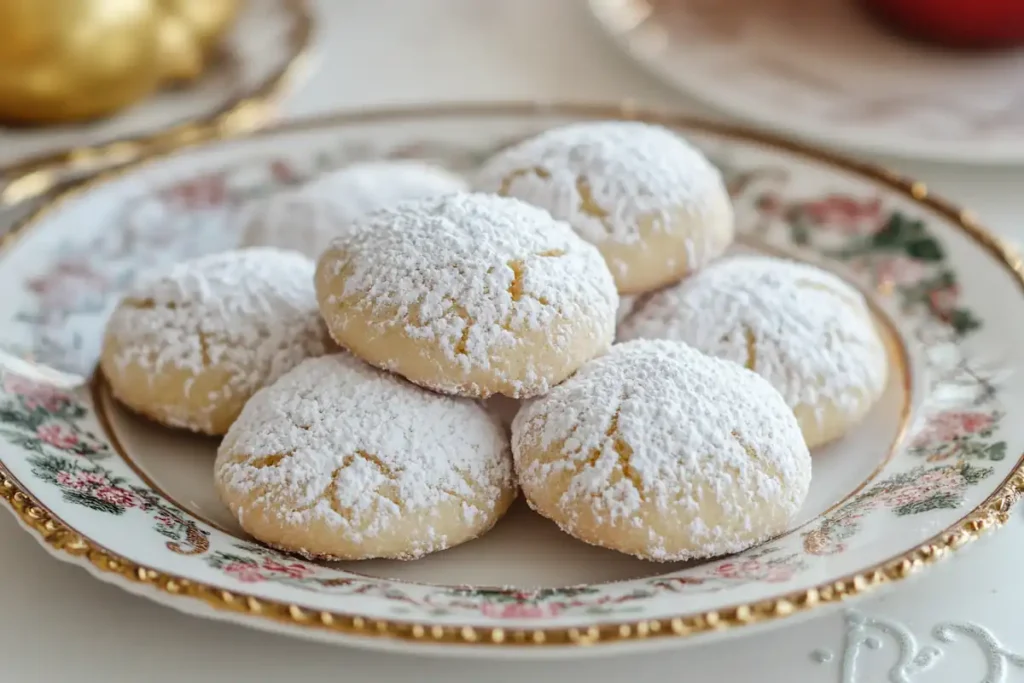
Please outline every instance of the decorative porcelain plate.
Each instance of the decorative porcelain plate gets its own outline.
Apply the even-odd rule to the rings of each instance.
[[[1024,65],[1024,51],[967,54],[925,47],[888,33],[851,0],[598,0],[588,0],[592,12],[602,26],[630,55],[670,84],[731,115],[827,145],[922,159],[993,164],[1024,163],[1024,81],[1019,76]]]
[[[70,176],[94,172],[109,165],[129,161],[155,146],[171,146],[203,135],[205,130],[244,132],[265,123],[272,112],[272,104],[294,77],[311,39],[313,21],[304,0],[247,0],[232,29],[225,36],[221,58],[194,84],[186,88],[164,90],[119,114],[97,122],[74,125],[8,129],[0,129],[0,163],[10,165],[0,175],[0,206],[46,191],[50,186]],[[19,185],[13,183],[28,173],[28,179]]]
[[[0,256],[0,495],[56,557],[85,567],[98,578],[187,612],[296,635],[356,645],[491,655],[560,653],[587,643],[590,652],[698,642],[816,612],[911,574],[1003,521],[1024,486],[1024,388],[1010,374],[1024,363],[1024,300],[1020,262],[970,218],[913,183],[822,153],[734,128],[607,107],[497,104],[341,114],[277,127],[248,138],[214,142],[143,162],[65,193],[15,229]],[[841,441],[815,453],[811,496],[789,533],[739,555],[685,564],[652,564],[574,541],[519,502],[494,530],[477,541],[413,562],[313,563],[263,547],[245,535],[214,493],[211,470],[217,441],[155,426],[117,406],[95,368],[105,319],[122,291],[142,273],[201,253],[231,248],[236,242],[233,217],[242,203],[356,159],[419,156],[468,172],[489,152],[519,137],[574,120],[622,116],[657,121],[676,129],[702,147],[724,170],[734,195],[743,248],[784,254],[828,267],[867,292],[890,347],[891,383],[866,423]]]

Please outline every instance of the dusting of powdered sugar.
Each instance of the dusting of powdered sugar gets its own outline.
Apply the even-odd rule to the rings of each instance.
[[[827,401],[842,409],[854,409],[868,396],[881,395],[887,379],[887,354],[862,294],[836,276],[811,265],[757,255],[735,256],[714,264],[677,285],[653,294],[618,329],[620,340],[645,338],[681,340],[708,354],[736,362],[758,373],[780,392],[791,409],[799,405],[820,406]]]
[[[662,127],[638,122],[610,121],[574,124],[548,131],[498,153],[478,172],[474,182],[475,189],[516,197],[548,210],[557,218],[568,221],[585,240],[598,245],[605,243],[634,244],[641,240],[638,224],[651,220],[653,230],[671,231],[675,225],[670,214],[680,212],[696,217],[712,214],[725,192],[720,174],[701,152],[677,135]]]
[[[326,320],[332,330],[345,326],[346,316],[357,315],[375,321],[382,331],[399,324],[407,338],[423,341],[430,349],[439,348],[445,359],[460,370],[491,369],[494,352],[525,349],[524,353],[568,354],[583,335],[610,342],[613,336],[618,296],[612,278],[597,249],[579,238],[566,223],[554,220],[544,211],[514,199],[475,193],[464,193],[402,204],[367,216],[350,235],[333,243],[320,262],[320,268],[330,268],[334,276],[345,275],[343,291],[319,293],[338,307]],[[529,368],[523,376],[502,378],[530,395],[546,389],[546,379]],[[547,335],[542,346],[536,341],[539,334]]]
[[[169,271],[136,285],[116,308],[107,324],[107,338],[118,350],[112,361],[120,371],[133,364],[153,378],[165,371],[185,370],[196,376],[215,367],[226,376],[224,384],[206,399],[211,412],[224,400],[238,396],[247,397],[306,358],[325,353],[332,346],[318,313],[313,282],[314,266],[309,259],[297,253],[270,248],[254,248],[213,254],[172,266]],[[209,431],[201,416],[182,417],[180,427]],[[187,383],[183,390],[188,394],[192,386]]]
[[[316,259],[332,240],[346,231],[362,216],[405,200],[417,199],[463,191],[467,186],[463,179],[440,167],[411,160],[358,163],[323,175],[306,184],[254,200],[242,210],[242,246],[270,246],[295,250]]]
[[[568,473],[571,477],[558,502],[563,528],[572,535],[579,510],[585,508],[604,525],[638,525],[641,507],[669,514],[675,510],[695,511],[712,508],[741,531],[762,528],[751,515],[756,500],[794,514],[804,502],[811,476],[810,456],[792,412],[768,383],[740,366],[707,356],[679,342],[642,340],[615,345],[607,354],[584,365],[574,376],[521,408],[512,425],[513,451],[520,482],[529,499],[531,492]],[[645,556],[664,560],[733,552],[751,543],[712,524],[698,513],[687,528],[674,531],[689,538],[695,550],[687,556],[667,554],[665,540],[651,527]]]
[[[240,244],[244,247],[266,246],[294,250],[310,258],[316,258],[331,241],[344,231],[345,221],[331,198],[310,193],[306,187],[300,186],[255,199],[246,204],[240,212],[241,236]]]
[[[251,399],[222,442],[215,465],[216,477],[224,489],[239,497],[255,497],[254,504],[276,513],[283,528],[308,528],[313,521],[336,530],[338,537],[355,544],[382,533],[405,516],[428,516],[439,503],[462,499],[464,522],[470,526],[479,514],[494,515],[494,506],[515,486],[508,440],[500,423],[475,401],[435,394],[365,364],[345,352],[307,360]],[[446,538],[441,532],[415,541],[407,556],[414,557],[446,547]],[[487,506],[486,511],[475,506],[473,500]]]

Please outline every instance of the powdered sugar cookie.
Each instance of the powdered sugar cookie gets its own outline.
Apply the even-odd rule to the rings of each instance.
[[[268,248],[257,248],[215,254],[173,266],[168,272],[137,287],[121,301],[108,322],[100,364],[114,395],[128,407],[166,425],[216,435],[225,433],[251,395],[309,356],[321,355],[333,346],[319,318],[312,281],[314,268],[309,259],[297,253]]]
[[[265,246],[293,250],[315,260],[331,240],[341,234],[348,225],[329,194],[316,192],[311,186],[298,186],[252,200],[242,208],[239,219],[241,226],[240,244],[243,248]]]
[[[658,338],[684,341],[704,352],[739,363],[763,376],[780,392],[797,417],[809,447],[814,447],[837,438],[861,420],[884,392],[888,371],[887,352],[862,295],[837,277],[810,265],[761,256],[738,256],[714,264],[680,284],[652,295],[619,329],[619,339]]]
[[[242,246],[271,246],[296,250],[316,259],[333,238],[341,234],[363,215],[402,201],[458,192],[466,189],[465,180],[440,167],[412,160],[358,163],[324,175],[307,184],[255,200],[242,212]]]
[[[483,398],[498,393],[517,398],[539,394],[571,374],[582,363],[607,349],[614,334],[617,296],[612,278],[596,249],[576,236],[567,224],[554,220],[545,212],[513,199],[481,194],[458,194],[404,204],[369,215],[350,235],[334,242],[319,260],[316,282],[321,311],[334,340],[371,364],[400,374],[418,384],[443,392]]]
[[[737,365],[704,355],[679,341],[636,341],[617,345],[541,398],[524,405],[513,422],[512,447],[521,487],[531,507],[573,536],[592,544],[657,561],[684,560],[737,552],[786,530],[806,498],[811,478],[811,459],[791,409],[765,380]]]
[[[502,516],[516,495],[508,440],[498,421],[476,402],[435,394],[379,371],[344,353],[307,360],[252,398],[222,442],[215,465],[215,482],[221,497],[249,533],[270,545],[311,557],[335,559],[399,558],[410,559],[462,543],[483,534]]]
[[[475,188],[518,198],[550,211],[555,218],[568,221],[580,236],[597,246],[608,263],[620,293],[633,294],[652,290],[676,281],[721,255],[734,238],[733,214],[728,194],[719,173],[698,150],[665,128],[637,122],[578,123],[547,132],[498,153],[478,172]]]

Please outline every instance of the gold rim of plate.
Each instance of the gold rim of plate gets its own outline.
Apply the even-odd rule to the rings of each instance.
[[[306,60],[312,39],[315,21],[308,7],[308,0],[279,0],[290,16],[291,23],[287,35],[288,59],[253,88],[235,95],[211,113],[176,123],[167,128],[141,136],[116,137],[106,142],[37,155],[12,163],[0,171],[0,181],[7,180],[6,187],[0,182],[0,208],[13,206],[51,191],[61,183],[61,173],[94,173],[108,167],[132,162],[162,151],[172,150],[200,142],[236,136],[251,132],[267,124],[273,116],[274,107],[297,78]]]
[[[24,523],[55,551],[87,561],[99,571],[116,574],[134,583],[149,585],[170,597],[197,599],[216,610],[268,620],[291,627],[322,630],[348,636],[467,646],[547,646],[598,645],[689,636],[778,620],[829,605],[903,579],[1008,521],[1011,507],[1024,495],[1024,454],[992,494],[954,524],[915,547],[868,568],[813,587],[726,608],[662,618],[612,622],[583,627],[512,628],[438,624],[425,621],[378,619],[338,611],[321,611],[190,580],[132,561],[84,536],[45,507],[0,464],[0,496]],[[972,213],[930,193],[924,184],[871,164],[860,162],[808,145],[742,127],[622,104],[500,102],[483,104],[459,103],[340,112],[281,124],[252,133],[252,137],[332,126],[413,118],[435,118],[449,116],[508,116],[559,115],[568,117],[633,119],[702,131],[767,146],[844,170],[882,185],[953,223],[1002,263],[1024,291],[1024,262],[1005,242],[978,223]],[[239,135],[239,129],[228,126],[177,138],[175,145],[148,146],[135,161],[98,175],[62,191],[18,223],[0,239],[0,255],[59,204],[179,150]]]

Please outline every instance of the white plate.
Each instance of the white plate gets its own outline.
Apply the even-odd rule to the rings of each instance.
[[[311,38],[313,20],[303,0],[247,0],[238,18],[223,40],[223,56],[195,83],[183,88],[164,90],[111,117],[94,122],[27,128],[0,128],[0,163],[9,165],[0,176],[0,206],[13,203],[46,191],[48,187],[69,176],[93,172],[109,165],[129,161],[153,146],[172,146],[204,134],[204,129],[243,132],[262,126],[271,115],[273,104],[293,78]],[[6,188],[28,173],[29,180]]]
[[[136,165],[59,197],[21,227],[0,254],[0,370],[0,493],[58,557],[83,564],[99,577],[182,610],[303,636],[359,645],[488,655],[565,653],[572,644],[615,645],[577,651],[590,653],[694,642],[812,612],[908,575],[1001,521],[1024,484],[1017,457],[1024,449],[1024,387],[1008,377],[1024,360],[1024,301],[1016,260],[972,221],[914,184],[817,152],[731,128],[671,117],[630,114],[672,126],[703,147],[724,170],[734,193],[744,248],[786,253],[833,269],[868,292],[891,342],[892,382],[865,426],[814,455],[814,490],[791,532],[748,552],[700,563],[656,565],[575,542],[520,504],[484,538],[416,562],[310,563],[262,547],[247,538],[215,496],[210,476],[216,441],[155,426],[119,408],[94,370],[105,318],[120,294],[141,272],[235,244],[232,217],[243,201],[355,159],[383,156],[429,157],[465,171],[510,139],[577,119],[625,115],[612,106],[464,105],[340,115],[282,126],[249,138],[212,143]]]
[[[896,37],[874,23],[852,0],[589,0],[590,12],[627,53],[671,85],[731,115],[830,146],[929,160],[994,164],[1024,164],[1024,50],[973,55],[928,48]]]

